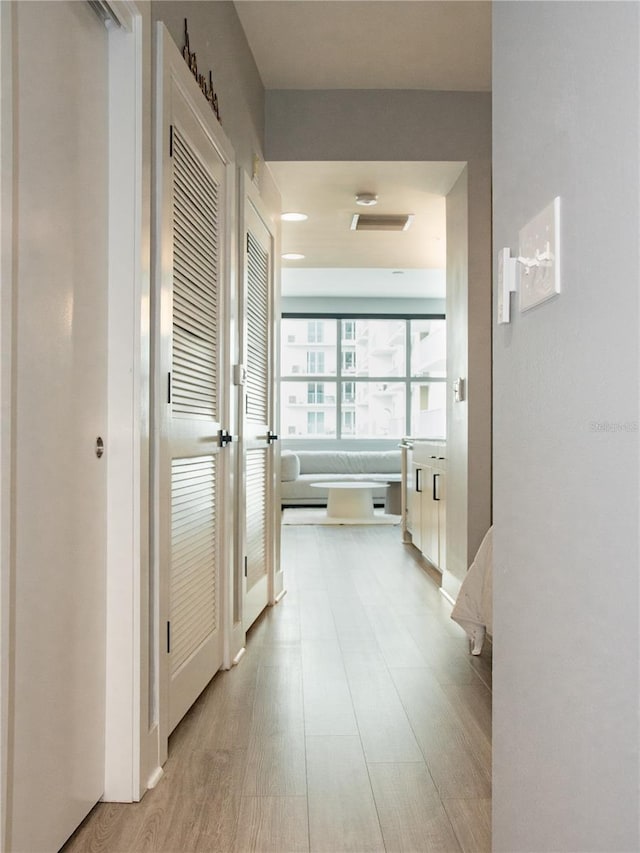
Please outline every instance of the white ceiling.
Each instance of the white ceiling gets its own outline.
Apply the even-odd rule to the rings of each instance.
[[[265,88],[317,89],[380,88],[485,91],[490,90],[491,3],[484,0],[254,0],[235,0],[235,5]],[[462,170],[461,163],[322,163],[269,163],[282,197],[283,211],[302,211],[310,217],[304,223],[282,223],[282,252],[303,252],[304,261],[283,261],[283,295],[302,295],[307,280],[308,294],[317,296],[324,283],[326,295],[357,296],[383,293],[411,296],[444,296],[444,275],[427,279],[417,271],[444,270],[446,254],[444,197]],[[409,231],[396,233],[352,232],[349,227],[355,212],[416,215]],[[372,208],[357,207],[354,196],[357,191],[377,192],[380,204]],[[405,270],[404,276],[390,274],[393,270]]]
[[[491,86],[491,3],[483,0],[321,0],[235,0],[235,6],[266,89],[408,89],[489,91]]]
[[[340,298],[350,297],[385,298],[443,298],[445,294],[445,273],[444,269],[432,270],[411,269],[407,270],[343,268],[307,269],[286,269],[284,295],[288,297],[317,297]]]
[[[282,222],[282,252],[298,252],[306,256],[302,261],[283,261],[283,284],[286,295],[300,295],[300,275],[294,281],[288,270],[313,270],[313,285],[316,290],[319,282],[324,281],[330,291],[330,273],[321,274],[322,270],[343,269],[337,295],[365,295],[364,273],[367,268],[371,270],[371,295],[379,295],[380,281],[393,282],[394,289],[400,285],[399,276],[389,279],[376,275],[376,271],[407,270],[442,270],[446,263],[445,196],[455,182],[463,167],[463,163],[403,162],[364,162],[350,163],[329,161],[320,163],[286,162],[271,163],[269,167],[282,194],[282,210],[306,213],[309,218],[304,222]],[[351,231],[353,213],[414,214],[410,229],[402,232]],[[424,279],[414,274],[403,278],[404,296],[424,294]],[[364,191],[378,194],[378,204],[373,207],[359,207],[355,202],[355,193]],[[439,292],[428,295],[444,296],[441,286]]]

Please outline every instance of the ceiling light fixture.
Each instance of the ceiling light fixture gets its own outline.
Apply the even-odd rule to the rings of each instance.
[[[286,212],[281,214],[281,220],[289,222],[299,222],[304,221],[308,219],[308,215],[298,212]]]
[[[375,206],[378,202],[378,198],[377,194],[369,192],[358,192],[355,197],[356,204],[363,206]]]
[[[305,258],[305,254],[297,253],[290,252],[282,254],[282,259],[287,260],[301,260]]]

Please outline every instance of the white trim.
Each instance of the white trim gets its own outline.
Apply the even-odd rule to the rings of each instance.
[[[241,660],[244,656],[246,652],[246,647],[242,647],[238,652],[233,659],[233,666],[234,666],[238,665]]]
[[[162,767],[158,766],[151,775],[148,779],[147,784],[148,789],[154,789],[164,775],[164,771]]]
[[[109,27],[109,261],[108,406],[107,619],[107,683],[105,717],[105,779],[104,800],[129,802],[140,799],[145,789],[141,741],[148,728],[147,651],[146,630],[148,559],[148,509],[147,504],[149,409],[149,234],[150,185],[148,179],[150,155],[148,117],[150,101],[149,72],[149,4],[120,0],[113,5],[124,28]]]
[[[139,9],[136,6],[135,0],[109,0],[110,10],[115,16],[120,26],[128,33],[132,33],[136,27],[136,19],[140,13]]]
[[[441,587],[439,587],[440,594],[444,597],[446,601],[452,605],[452,606],[455,605],[455,600],[446,590]]]
[[[0,76],[1,86],[0,109],[0,410],[1,414],[0,423],[0,849],[8,849],[9,828],[8,817],[9,780],[11,763],[9,752],[10,699],[12,682],[13,638],[13,604],[15,571],[13,557],[13,443],[14,437],[12,396],[13,384],[13,347],[14,277],[13,254],[14,232],[13,209],[14,156],[13,147],[13,41],[15,21],[15,4],[0,3]]]
[[[155,592],[156,632],[157,715],[159,731],[159,764],[165,763],[168,753],[169,717],[169,672],[168,657],[164,652],[164,631],[169,613],[168,577],[161,569],[161,555],[167,532],[160,529],[163,512],[161,489],[161,412],[166,387],[165,340],[170,319],[161,315],[164,290],[171,287],[171,270],[165,262],[167,240],[163,232],[168,202],[164,189],[169,183],[168,128],[173,111],[172,100],[177,92],[186,104],[194,120],[210,142],[224,166],[226,187],[225,217],[221,224],[221,231],[226,240],[221,271],[221,324],[232,336],[230,302],[235,289],[236,213],[235,155],[231,145],[210,108],[206,106],[199,87],[165,26],[158,21],[156,32],[155,76],[156,82],[156,118],[154,132],[154,175],[153,182],[155,198],[154,225],[153,324],[155,335],[153,379],[154,387],[152,450],[153,480],[152,569]],[[222,668],[230,668],[232,664],[228,639],[229,627],[233,615],[230,607],[232,583],[233,536],[227,536],[220,542],[220,614],[223,650]],[[222,347],[219,368],[224,399],[220,417],[223,425],[231,423],[230,390],[232,383],[232,362],[228,348]],[[221,481],[225,496],[231,495],[233,451],[233,445],[220,455],[222,467]],[[232,500],[224,500],[221,515],[221,530],[230,531],[234,522]]]
[[[278,604],[284,597],[287,593],[287,589],[285,588],[277,595],[274,601],[274,604]]]
[[[238,255],[239,271],[239,293],[240,319],[238,326],[241,333],[241,359],[246,365],[247,327],[247,313],[244,307],[246,296],[246,267],[245,234],[253,221],[261,224],[269,235],[270,242],[269,257],[270,261],[269,326],[269,360],[271,367],[271,378],[270,411],[268,415],[268,428],[279,434],[278,384],[279,348],[279,266],[278,229],[273,217],[264,202],[256,185],[245,172],[241,172],[239,183],[239,251]],[[267,604],[273,605],[282,591],[283,579],[280,569],[280,512],[279,489],[279,444],[271,446],[268,456],[269,499],[270,523],[267,532]],[[249,619],[245,618],[245,604],[251,609],[250,599],[247,595],[242,562],[245,549],[245,527],[246,509],[244,497],[244,470],[247,448],[244,440],[244,426],[241,426],[241,451],[238,455],[237,479],[240,486],[236,494],[237,550],[236,578],[240,579],[239,585],[243,591],[240,619],[246,630]],[[244,425],[245,395],[240,392],[238,402],[238,416],[240,424]]]

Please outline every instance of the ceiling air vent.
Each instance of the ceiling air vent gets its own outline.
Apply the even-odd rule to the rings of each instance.
[[[410,226],[414,218],[414,214],[400,215],[389,215],[357,214],[352,215],[351,230],[356,231],[406,231]]]

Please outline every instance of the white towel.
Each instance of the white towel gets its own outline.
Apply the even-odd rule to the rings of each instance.
[[[492,567],[493,559],[492,536],[492,528],[489,528],[482,542],[463,582],[451,614],[451,618],[461,625],[470,637],[472,646],[471,653],[476,655],[480,654],[486,632],[492,635]]]

